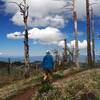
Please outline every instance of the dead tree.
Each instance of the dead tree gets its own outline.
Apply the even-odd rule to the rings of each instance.
[[[25,67],[25,75],[24,73],[25,78],[29,77],[30,76],[30,72],[29,61],[29,51],[28,38],[28,24],[27,26],[28,18],[28,11],[29,7],[26,2],[26,0],[23,0],[23,2],[19,4],[15,2],[10,2],[13,3],[17,4],[18,8],[19,7],[21,15],[23,16],[23,20],[25,28],[24,39],[24,53],[25,59],[24,57]]]
[[[78,41],[78,37],[77,24],[77,16],[75,4],[76,4],[76,0],[73,0],[73,12],[74,26],[74,30],[75,44],[75,63],[76,67],[80,68],[79,67],[79,52]]]
[[[91,66],[92,65],[92,61],[91,48],[91,40],[90,27],[90,18],[89,5],[89,0],[86,0],[86,11],[87,25],[87,53],[88,65]]]
[[[67,62],[67,39],[65,37],[64,42],[64,62],[68,63]]]
[[[55,68],[54,68],[56,72],[59,68],[59,64],[60,66],[59,61],[60,63],[60,57],[58,49],[56,49],[52,50],[52,51],[55,56]]]
[[[69,63],[74,63],[74,47],[70,48],[67,48],[67,50],[69,54]]]
[[[8,59],[8,69],[7,67],[8,75],[12,74],[11,73],[11,61],[9,57]]]
[[[68,4],[63,7],[66,9],[67,9],[72,12],[73,10],[73,14],[74,26],[74,30],[75,44],[75,50],[74,48],[75,52],[75,56],[74,54],[75,57],[74,58],[76,67],[79,68],[79,52],[78,41],[78,37],[77,24],[77,19],[76,6],[75,7],[76,3],[76,0],[68,0],[67,3]],[[65,1],[66,1],[67,0],[65,0]]]
[[[91,12],[92,24],[92,60],[94,65],[95,63],[95,39],[94,36],[95,38],[94,33],[94,19],[93,8],[91,6]]]

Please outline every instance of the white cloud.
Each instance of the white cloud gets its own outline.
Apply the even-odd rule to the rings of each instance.
[[[14,33],[7,34],[7,38],[12,39],[22,39],[23,37],[22,33],[18,32],[14,32]]]
[[[81,41],[83,42],[79,41],[78,42],[79,49],[83,49],[87,48],[87,41],[85,40]],[[75,49],[75,40],[70,41],[67,45],[69,45],[67,46],[71,48],[74,47]],[[60,41],[58,44],[59,46],[64,47],[64,41]]]
[[[67,2],[66,1],[68,0],[27,0],[29,7],[29,21],[28,25],[31,27],[36,26],[34,27],[41,26],[45,27],[49,26],[58,27],[63,27],[64,25],[64,18],[65,18],[67,17],[63,15],[63,11],[66,12],[67,12],[66,9],[62,9]],[[21,26],[23,25],[23,20],[21,15],[20,14],[18,7],[17,8],[16,4],[8,3],[9,2],[13,1],[13,0],[1,0],[5,2],[5,11],[8,13],[14,14],[13,15],[11,19],[11,20],[13,23],[18,25]],[[86,3],[85,1],[87,0],[76,0],[76,4],[78,17],[80,19],[85,19],[86,13]],[[90,3],[98,2],[97,3],[96,5],[93,5],[93,7],[95,15],[100,16],[99,10],[100,4],[100,0],[90,0]],[[15,2],[19,3],[23,0],[14,0],[14,3]]]
[[[11,21],[15,24],[20,26],[24,25],[23,21],[23,17],[21,16],[20,12],[17,12],[11,19]]]
[[[30,27],[37,26],[45,26],[43,27],[48,26],[59,27],[63,27],[64,25],[64,21],[63,17],[58,14],[63,10],[61,8],[63,7],[65,3],[64,1],[48,0],[29,0],[28,2],[27,0],[29,7],[29,25]],[[18,12],[18,8],[15,4],[7,3],[10,2],[14,0],[12,0],[3,0],[5,3],[5,9],[6,7],[5,11],[8,13],[14,14],[13,15],[13,17],[11,19],[12,23],[13,21],[15,25],[16,24],[22,26],[23,24],[22,20],[23,21],[21,14],[20,16],[20,12]],[[21,0],[15,0],[14,1],[15,2],[21,3],[20,2],[23,0],[19,1]]]
[[[78,19],[80,19],[83,20],[86,19],[86,0],[76,0],[76,10],[77,10],[77,17],[78,17]],[[100,10],[100,0],[89,0],[89,4],[91,5],[90,8],[93,7],[94,13],[96,16],[100,16],[99,10]],[[64,1],[67,1],[67,0],[64,0]],[[93,4],[92,6],[91,4]],[[64,10],[66,12],[66,10]],[[68,1],[69,1],[69,0]]]
[[[85,19],[86,17],[85,18],[86,14],[86,0],[77,0],[76,4],[77,8],[77,12],[79,20],[80,19]],[[89,0],[91,5],[92,4],[93,4],[95,5],[90,6],[90,10],[92,6],[93,7],[94,13],[96,16],[100,16],[99,9],[100,11],[100,0]],[[98,3],[96,4],[93,3]]]
[[[0,51],[0,55],[3,55],[2,51],[1,53]]]
[[[32,40],[37,40],[39,43],[39,41],[43,43],[49,44],[53,43],[51,44],[55,44],[63,38],[63,36],[61,32],[57,29],[55,28],[48,27],[44,29],[42,29],[34,28],[30,30],[29,31],[30,35],[29,33],[29,38],[34,39]]]
[[[59,27],[57,28],[65,26],[64,25],[64,20],[62,16],[55,15],[57,16],[48,16],[44,18],[37,18],[35,19],[33,24],[31,25],[33,26],[37,26],[35,27],[40,26],[45,26],[45,27],[49,26],[54,27]]]
[[[58,46],[63,47],[64,47],[64,41],[63,40],[59,42],[58,41]]]
[[[65,1],[61,0],[63,1],[58,0],[60,1],[54,0],[27,0],[29,7],[29,12],[30,10],[29,15],[32,17],[43,17],[49,15],[47,14],[57,13],[61,12],[61,8],[65,5]],[[11,0],[1,0],[5,2],[6,10],[6,12],[11,13],[17,13],[15,12],[19,9],[17,7],[16,9],[16,5],[14,4],[8,3],[9,2],[15,2],[20,3],[24,0],[13,0],[15,1]]]
[[[57,42],[61,40],[62,38],[63,40],[63,34],[60,32],[61,31],[56,28],[48,27],[44,29],[42,29],[34,28],[29,30],[28,33],[29,31],[29,39],[31,39],[35,42],[32,43],[36,43],[35,44],[37,43],[48,44],[57,44]],[[14,33],[7,34],[7,38],[12,39],[22,39],[23,37],[24,32],[22,33],[18,32],[14,32]]]
[[[85,40],[81,41],[83,42],[79,41],[78,42],[79,49],[83,49],[87,48],[87,41]],[[69,44],[68,42],[68,46],[76,48],[75,47],[75,40],[71,41]]]
[[[31,28],[33,26],[36,27],[41,26],[48,27],[46,26],[57,27],[63,27],[64,25],[64,20],[61,16],[55,15],[57,16],[47,16],[44,18],[38,18],[32,19],[30,16],[28,19],[28,24]],[[23,22],[23,18],[20,13],[21,12],[17,12],[11,19],[12,22],[17,25],[22,26],[25,24]]]

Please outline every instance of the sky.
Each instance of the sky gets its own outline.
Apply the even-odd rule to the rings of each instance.
[[[30,52],[29,50],[30,56],[37,56],[44,55],[47,50],[51,50],[59,48],[59,50],[62,50],[64,44],[62,40],[63,40],[66,35],[66,37],[68,42],[68,46],[71,48],[75,43],[74,37],[73,26],[73,20],[72,11],[69,12],[68,9],[64,8],[67,4],[69,7],[68,0],[27,0],[27,2],[29,6],[28,29],[29,27],[29,46]],[[24,31],[23,17],[22,17],[20,11],[19,13],[19,9],[16,4],[12,3],[8,3],[13,1],[21,4],[22,0],[0,0],[0,46],[0,56],[8,57],[13,56],[24,56],[24,46],[23,42],[24,38],[23,39]],[[87,45],[86,38],[87,40],[86,23],[86,17],[85,0],[76,0],[76,7],[78,19],[78,30],[79,36],[78,35],[79,42],[80,55],[86,55]],[[94,11],[95,31],[95,51],[97,55],[100,54],[100,44],[99,46],[100,39],[97,38],[97,35],[100,34],[100,12],[99,14],[100,6],[100,0],[90,0],[90,4],[97,3],[93,5],[92,6]]]

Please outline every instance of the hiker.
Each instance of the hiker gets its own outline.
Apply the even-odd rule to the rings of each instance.
[[[47,51],[46,54],[43,59],[43,63],[42,67],[43,65],[44,74],[44,78],[42,79],[47,80],[48,80],[48,81],[52,79],[52,73],[54,65],[53,57],[50,52],[51,51]]]

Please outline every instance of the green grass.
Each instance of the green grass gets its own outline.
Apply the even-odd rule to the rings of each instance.
[[[49,90],[49,91],[42,95],[37,95],[36,98],[38,97],[38,99],[35,99],[35,97],[33,97],[33,100],[42,100],[40,99],[47,100],[83,100],[81,99],[85,100],[89,100],[86,98],[95,98],[92,100],[100,100],[100,69],[98,68],[94,68],[96,69],[89,69],[82,72],[78,73],[71,77],[67,78],[65,78],[65,79],[58,82],[53,83],[53,90]],[[39,93],[38,91],[37,94]]]
[[[93,69],[93,68],[91,69],[83,68],[79,70],[79,71],[73,68],[69,69],[63,70],[65,69],[63,69],[54,73],[53,76],[53,77],[56,81],[56,79],[61,79],[61,81],[59,81],[59,83],[54,82],[52,86],[49,85],[51,84],[49,84],[45,86],[41,87],[40,91],[44,92],[43,93],[43,95],[38,95],[38,91],[36,91],[36,93],[35,97],[37,98],[37,94],[39,98],[44,98],[43,100],[80,100],[80,99],[83,95],[87,95],[89,94],[87,93],[91,93],[96,96],[96,99],[99,100],[100,98],[100,94],[99,96],[100,90],[100,69],[98,68]],[[26,79],[23,86],[24,87],[20,90],[27,89],[26,88],[31,86],[37,84],[37,83],[42,81],[42,70],[38,70],[37,73],[34,69],[32,73],[35,75],[32,75],[33,79],[31,79],[27,84]],[[22,78],[24,78],[20,75],[22,74],[19,69],[12,69],[12,71],[11,75],[17,78],[17,79],[21,77]],[[18,85],[16,80],[15,82],[11,84],[17,84],[17,90],[19,90],[20,86],[22,87],[19,83],[21,82],[18,83]],[[71,73],[71,76],[68,76],[66,79],[62,80],[61,78],[65,75],[67,74],[70,75]],[[18,91],[13,94],[15,95],[20,91]],[[5,73],[6,69],[3,69],[3,70]],[[3,74],[5,75],[6,75],[8,74]],[[45,96],[45,99],[44,97],[42,96]],[[35,100],[35,99],[36,98],[32,99]],[[0,73],[2,74],[4,73],[2,73]],[[73,74],[74,72],[74,76]],[[86,92],[87,94],[85,94]],[[45,95],[46,93],[46,97]],[[37,100],[39,100],[38,98]],[[52,99],[53,98],[55,99]]]
[[[58,79],[63,77],[64,75],[63,70],[61,70],[53,74],[53,79],[57,80]]]

